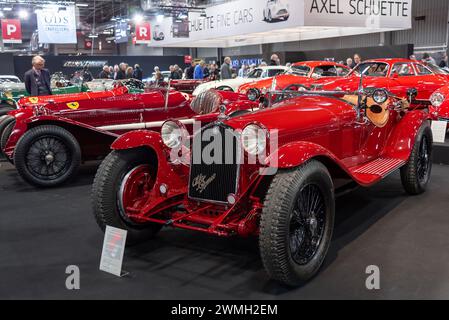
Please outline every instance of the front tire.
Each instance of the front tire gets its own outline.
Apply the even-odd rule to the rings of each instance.
[[[325,258],[331,241],[334,223],[335,207],[334,186],[330,175],[327,169],[322,163],[313,160],[296,169],[283,170],[278,173],[272,182],[266,197],[260,223],[260,230],[259,243],[262,260],[266,270],[271,278],[289,286],[298,286],[311,278],[317,273]]]
[[[433,145],[433,134],[430,125],[427,121],[419,131],[408,163],[400,169],[401,175],[401,181],[406,192],[412,195],[418,195],[425,192],[430,181],[432,169]]]
[[[17,144],[14,155],[14,161],[17,171],[24,180],[33,185],[39,187],[54,187],[63,184],[72,178],[78,170],[81,162],[81,150],[78,142],[74,136],[69,132],[61,127],[50,125],[35,127],[24,134]]]
[[[114,227],[128,231],[127,244],[130,245],[141,243],[155,236],[161,229],[163,225],[152,223],[147,223],[137,222],[129,217],[127,207],[132,205],[134,209],[137,203],[143,205],[145,198],[145,193],[148,189],[153,187],[154,181],[152,168],[148,161],[148,154],[143,150],[131,150],[127,151],[112,151],[105,159],[98,170],[94,182],[92,192],[92,205],[95,218],[103,233],[108,225]]]

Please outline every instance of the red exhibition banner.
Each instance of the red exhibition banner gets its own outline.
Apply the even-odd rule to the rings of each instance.
[[[21,21],[18,19],[2,19],[1,22],[2,27],[2,31],[3,43],[18,43],[18,44],[22,43],[22,38]]]
[[[136,26],[136,36],[135,36],[137,45],[138,44],[147,44],[151,42],[151,26],[149,22],[144,22],[140,23],[137,23]]]

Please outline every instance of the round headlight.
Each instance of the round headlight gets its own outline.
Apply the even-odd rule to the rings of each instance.
[[[445,96],[442,93],[436,92],[435,93],[434,92],[430,98],[430,101],[433,106],[437,108],[438,108],[442,105],[445,100]]]
[[[183,139],[184,135],[184,131],[183,129],[177,122],[168,120],[162,126],[161,131],[161,135],[163,143],[169,148],[173,149],[178,148],[181,146]]]
[[[262,153],[266,150],[267,140],[267,131],[263,128],[254,124],[246,126],[242,133],[242,144],[245,151],[252,155],[257,155]]]
[[[252,88],[248,90],[247,95],[248,99],[252,101],[255,101],[260,98],[260,92],[259,90],[255,88]]]
[[[374,91],[372,97],[374,101],[378,104],[382,104],[386,102],[388,99],[388,94],[385,90],[381,89],[378,89]]]

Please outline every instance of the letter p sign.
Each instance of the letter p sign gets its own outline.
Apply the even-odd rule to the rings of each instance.
[[[6,43],[22,43],[22,39],[21,22],[19,19],[5,19],[1,21],[2,29],[3,42]]]

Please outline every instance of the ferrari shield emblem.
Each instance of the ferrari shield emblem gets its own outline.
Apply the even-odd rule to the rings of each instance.
[[[31,103],[35,104],[39,102],[39,98],[37,97],[30,97],[29,100]]]
[[[72,103],[67,103],[67,105],[69,108],[73,110],[77,110],[79,107],[79,103],[77,102],[70,102]]]

